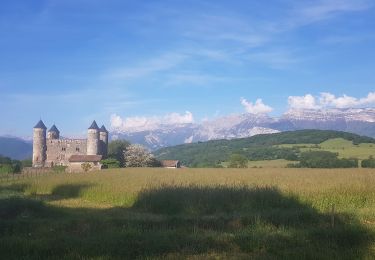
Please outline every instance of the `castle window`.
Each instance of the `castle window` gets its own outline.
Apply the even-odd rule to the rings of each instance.
[[[62,151],[66,151],[66,148],[64,147],[63,146]]]
[[[80,150],[80,148],[78,147],[76,147],[76,151],[79,152]]]

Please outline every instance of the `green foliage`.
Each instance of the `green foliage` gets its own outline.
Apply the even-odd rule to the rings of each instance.
[[[108,158],[106,159],[101,161],[101,165],[102,164],[104,169],[116,168],[120,168],[120,163],[117,159],[113,158]]]
[[[298,164],[294,165],[294,167],[307,168],[358,168],[358,159],[338,159],[338,154],[326,151],[312,151],[308,152],[302,152]]]
[[[172,147],[163,148],[155,152],[155,156],[160,160],[164,160],[168,159],[175,160],[179,160],[185,165],[189,167],[213,167],[229,160],[230,156],[234,153],[244,155],[249,161],[262,160],[267,160],[284,159],[294,161],[298,160],[300,149],[291,147],[275,147],[275,145],[290,144],[312,144],[319,148],[319,144],[333,138],[341,138],[356,143],[375,143],[375,139],[344,132],[324,130],[299,130],[301,131],[286,132],[264,135],[259,135],[248,138],[235,139],[231,140],[218,140],[180,145]]]
[[[13,169],[11,164],[1,164],[0,167],[0,174],[8,174],[13,173]]]
[[[12,164],[12,162],[11,158],[2,156],[1,154],[0,157],[0,164]]]
[[[88,172],[92,167],[90,163],[86,162],[81,164],[81,168],[82,168],[84,172]]]
[[[53,172],[57,173],[61,173],[65,172],[65,171],[67,167],[68,166],[57,165],[52,167]]]
[[[371,157],[368,159],[362,160],[361,165],[362,168],[375,168],[375,159]]]
[[[32,167],[32,159],[24,159],[26,160],[21,160],[22,167]]]
[[[228,167],[231,168],[247,168],[247,164],[248,160],[243,155],[237,154],[233,154],[230,158]]]
[[[124,154],[127,149],[130,145],[130,144],[128,141],[124,140],[114,140],[110,142],[108,146],[108,157],[116,159],[120,163],[120,167],[124,167],[125,165]]]
[[[160,167],[162,166],[160,161],[154,157],[152,156],[150,159],[149,163],[148,164],[149,167]]]
[[[9,157],[5,157],[0,155],[0,172],[1,174],[20,173],[22,169],[22,166],[21,161],[15,160],[10,159]]]

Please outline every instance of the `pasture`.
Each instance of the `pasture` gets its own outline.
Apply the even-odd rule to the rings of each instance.
[[[339,154],[339,158],[356,158],[360,160],[367,159],[372,155],[375,156],[375,144],[369,143],[363,143],[355,145],[350,141],[340,138],[334,138],[321,143],[319,145],[311,144],[287,144],[277,145],[277,147],[284,147],[289,148],[298,147],[302,152],[307,151],[327,151]]]
[[[0,255],[2,259],[42,258],[69,259],[227,259],[276,259],[373,259],[375,255],[375,171],[364,169],[284,169],[280,168],[246,169],[173,169],[140,168],[130,169],[105,170],[100,172],[73,174],[52,174],[0,183]]]

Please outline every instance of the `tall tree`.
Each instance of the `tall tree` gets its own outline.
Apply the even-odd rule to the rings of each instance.
[[[117,160],[120,164],[120,167],[124,167],[125,166],[124,153],[130,145],[130,144],[128,141],[124,140],[114,140],[110,142],[108,146],[108,158],[112,158]]]

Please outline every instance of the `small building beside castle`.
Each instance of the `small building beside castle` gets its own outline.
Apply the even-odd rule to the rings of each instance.
[[[95,121],[94,121],[88,129],[87,139],[72,139],[60,138],[60,133],[57,127],[54,124],[47,132],[47,128],[41,119],[35,126],[33,130],[33,154],[32,163],[33,167],[43,168],[57,166],[68,166],[68,171],[79,171],[79,166],[83,163],[88,163],[92,166],[91,169],[101,169],[100,160],[106,157],[108,152],[108,132],[103,124],[100,129]]]

